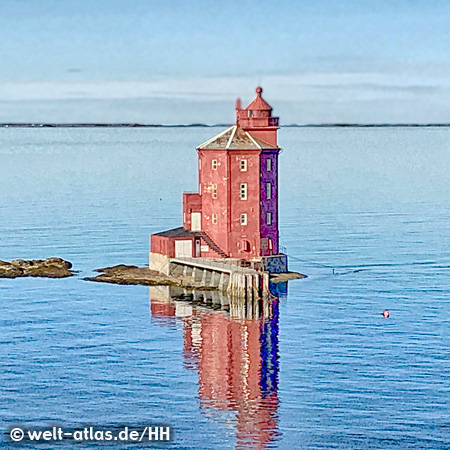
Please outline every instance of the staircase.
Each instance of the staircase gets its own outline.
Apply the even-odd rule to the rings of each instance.
[[[224,251],[220,249],[220,248],[206,233],[202,232],[197,232],[196,234],[202,238],[208,245],[211,249],[222,257],[227,258],[228,256]]]

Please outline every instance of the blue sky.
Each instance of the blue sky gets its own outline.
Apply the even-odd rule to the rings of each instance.
[[[232,120],[229,103],[239,94],[250,101],[256,84],[263,84],[268,101],[277,106],[284,122],[316,123],[325,121],[352,122],[450,122],[450,2],[443,0],[366,0],[266,1],[146,0],[0,0],[0,119],[57,118],[53,102],[60,102],[59,111],[63,120],[129,119],[129,113],[119,114],[125,100],[132,111],[132,101],[148,102],[150,112],[142,111],[142,121],[158,122],[158,115],[151,109],[152,102],[162,99],[179,100],[181,109],[173,117],[182,122],[207,121],[212,115],[205,110],[212,101],[216,110],[212,117],[226,122]],[[170,101],[158,103],[160,108],[172,108]],[[80,101],[75,115],[69,104]],[[110,102],[108,108],[102,107],[101,100]],[[83,101],[86,106],[85,116],[81,110]],[[45,102],[49,105],[46,115]]]

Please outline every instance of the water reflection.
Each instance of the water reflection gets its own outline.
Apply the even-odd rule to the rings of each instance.
[[[278,350],[278,297],[262,299],[234,299],[216,292],[199,292],[189,293],[178,288],[168,287],[150,287],[150,293],[152,318],[163,324],[182,321],[184,342],[184,362],[186,369],[198,369],[200,406],[205,414],[229,424],[230,412],[236,415],[231,421],[236,428],[237,449],[249,448],[263,449],[278,436],[277,426],[278,422],[278,375],[279,371]]]

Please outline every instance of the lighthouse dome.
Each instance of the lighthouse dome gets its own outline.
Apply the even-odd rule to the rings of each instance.
[[[263,90],[262,89],[259,85],[256,89],[256,93],[257,95],[255,99],[247,106],[246,110],[259,111],[272,111],[272,107],[263,99],[261,95]]]

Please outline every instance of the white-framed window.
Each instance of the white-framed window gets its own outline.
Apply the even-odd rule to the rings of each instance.
[[[213,224],[217,224],[218,220],[217,214],[212,214],[212,222]]]
[[[240,162],[240,171],[247,171],[247,161],[246,159],[242,159]]]
[[[248,113],[248,117],[253,117],[253,110],[249,110]]]
[[[218,161],[216,160],[212,160],[212,170],[217,170],[218,165]]]
[[[217,199],[217,184],[213,184],[212,187],[212,198]]]
[[[247,215],[246,213],[242,213],[240,216],[240,224],[243,225],[247,225]]]
[[[270,212],[269,211],[266,215],[266,223],[267,225],[271,225],[272,223],[272,213]]]
[[[268,171],[272,171],[272,159],[270,158],[269,157],[266,161],[266,170]]]
[[[272,197],[272,183],[268,182],[266,184],[266,197],[269,201]]]
[[[243,200],[247,200],[247,183],[244,183],[240,184],[240,199]]]

